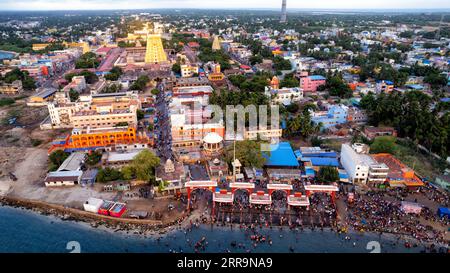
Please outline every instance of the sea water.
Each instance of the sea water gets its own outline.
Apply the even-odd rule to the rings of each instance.
[[[306,253],[369,253],[378,245],[381,253],[408,252],[420,252],[424,247],[406,249],[404,243],[392,235],[360,234],[337,234],[336,232],[315,230],[299,231],[290,230],[286,227],[281,230],[278,228],[258,230],[258,233],[270,238],[273,244],[269,245],[268,240],[264,243],[259,243],[255,248],[254,243],[250,238],[251,233],[238,228],[220,227],[207,225],[194,228],[190,233],[183,230],[175,230],[162,235],[147,236],[121,233],[92,227],[85,223],[61,220],[55,217],[41,215],[28,210],[3,206],[0,210],[0,252],[27,253],[68,253],[75,250],[84,253],[163,253],[176,252],[191,253],[195,251],[194,244],[204,237],[208,243],[205,249],[199,252],[222,253],[229,251],[233,253],[244,253],[248,252],[257,253],[287,253],[291,252]]]

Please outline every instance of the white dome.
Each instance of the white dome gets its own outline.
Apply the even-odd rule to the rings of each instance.
[[[211,132],[213,133],[209,133],[204,137],[203,141],[208,144],[217,144],[222,142],[223,140],[223,138],[219,135],[217,133]]]

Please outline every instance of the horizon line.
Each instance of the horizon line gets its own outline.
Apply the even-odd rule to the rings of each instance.
[[[277,11],[282,10],[277,8],[216,8],[212,7],[208,8],[187,8],[124,8],[86,9],[0,9],[0,12],[40,12],[63,11],[67,12],[70,11],[142,11],[171,10],[175,11],[184,10],[209,10],[213,11],[217,10],[234,11]],[[446,13],[450,12],[450,7],[446,8],[376,8],[356,8],[352,9],[346,8],[291,8],[286,11],[291,12],[311,12],[318,11],[322,12],[329,11],[352,12],[386,12],[390,13],[401,12],[419,12],[428,13],[432,12],[437,13]]]

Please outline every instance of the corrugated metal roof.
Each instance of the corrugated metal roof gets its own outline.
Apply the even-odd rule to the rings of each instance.
[[[299,164],[296,157],[295,158],[294,152],[289,142],[282,142],[278,144],[271,144],[270,146],[271,148],[270,157],[267,157],[267,153],[263,155],[267,158],[266,166],[280,166],[293,167],[297,167],[300,165]]]

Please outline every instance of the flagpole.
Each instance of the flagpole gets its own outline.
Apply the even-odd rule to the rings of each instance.
[[[236,183],[236,137],[235,135],[234,142],[234,149],[233,164],[233,182]]]

